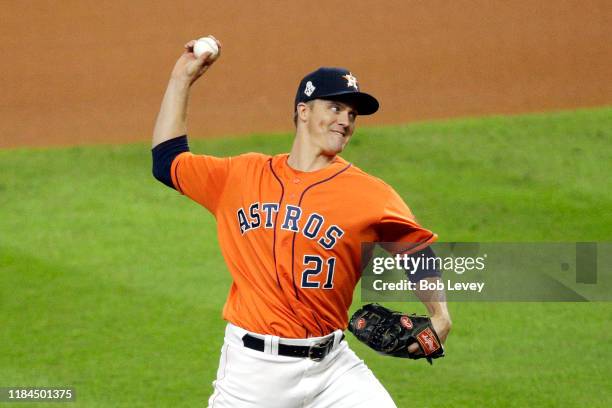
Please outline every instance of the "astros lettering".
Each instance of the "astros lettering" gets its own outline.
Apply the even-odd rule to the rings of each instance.
[[[339,239],[344,235],[344,231],[337,225],[331,225],[324,229],[325,220],[322,215],[314,212],[306,217],[301,207],[286,204],[285,208],[285,212],[280,228],[287,231],[300,232],[307,238],[313,240],[318,238],[317,243],[328,250],[333,248]],[[244,208],[239,208],[237,212],[237,219],[240,231],[242,235],[252,230],[263,227],[269,229],[274,228],[278,213],[279,203],[265,203],[255,202],[250,205],[247,212]],[[303,228],[299,227],[303,224]],[[305,220],[303,223],[299,222]]]

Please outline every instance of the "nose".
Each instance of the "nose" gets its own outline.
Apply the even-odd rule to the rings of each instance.
[[[342,126],[347,127],[349,126],[350,122],[348,110],[343,110],[339,113],[338,118],[338,124]]]

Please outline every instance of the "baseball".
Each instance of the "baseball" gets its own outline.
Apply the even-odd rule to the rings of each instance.
[[[219,53],[219,48],[215,40],[209,36],[206,37],[203,37],[197,40],[194,45],[193,50],[195,57],[198,58],[205,52],[211,52],[211,57],[209,58],[216,59]]]

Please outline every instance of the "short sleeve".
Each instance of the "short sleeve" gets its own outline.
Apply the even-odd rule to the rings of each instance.
[[[189,152],[184,152],[177,156],[172,163],[171,171],[172,181],[176,190],[202,205],[214,214],[229,176],[231,157],[222,158],[206,155],[195,155]]]
[[[431,231],[419,225],[411,211],[404,201],[391,187],[380,219],[376,227],[379,242],[389,243],[382,246],[391,253],[412,253],[421,250],[437,240],[437,235]]]

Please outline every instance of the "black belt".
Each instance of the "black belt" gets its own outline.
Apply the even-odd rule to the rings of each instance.
[[[332,351],[334,344],[334,335],[320,343],[309,346],[288,345],[280,343],[278,345],[278,355],[301,358],[309,358],[315,361],[321,361]],[[242,338],[244,346],[254,350],[263,352],[265,349],[265,344],[264,339],[258,338],[249,334],[245,334]],[[343,333],[340,342],[345,338]]]

